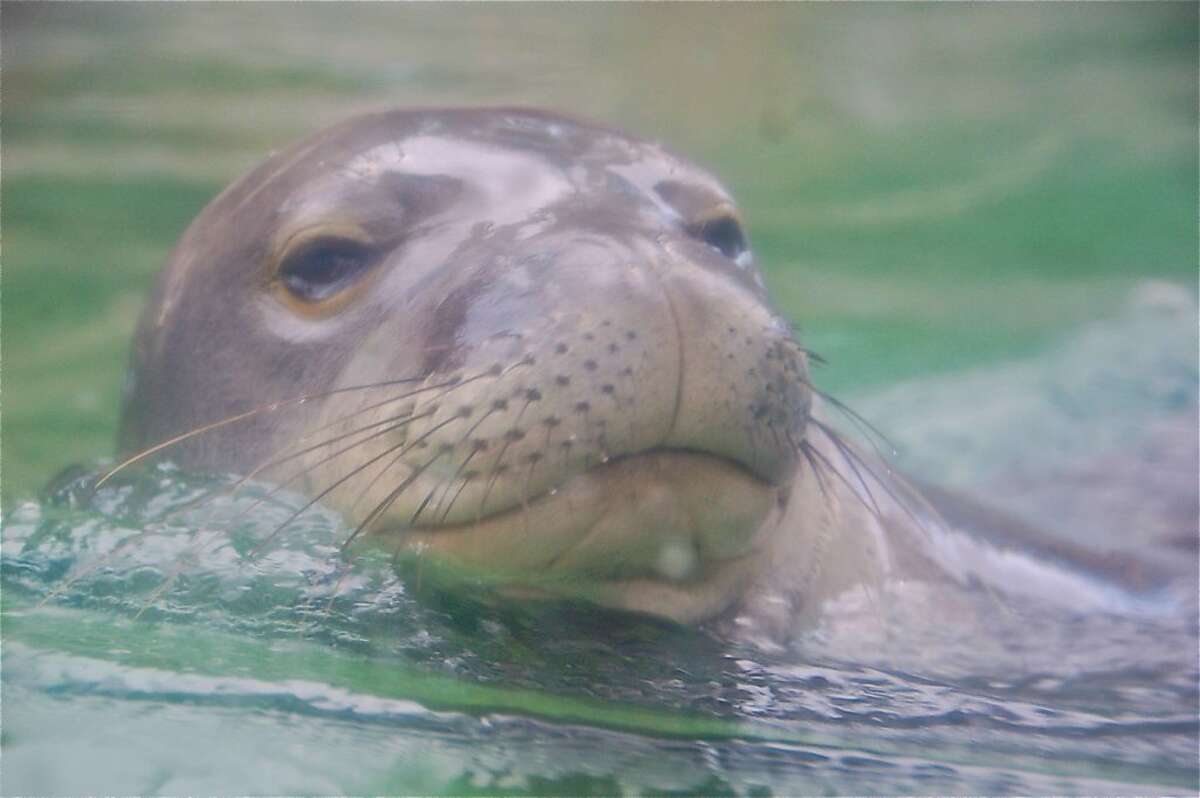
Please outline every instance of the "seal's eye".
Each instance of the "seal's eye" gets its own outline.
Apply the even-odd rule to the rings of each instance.
[[[364,243],[344,238],[322,238],[307,243],[294,252],[287,255],[279,267],[278,276],[282,283],[292,295],[302,300],[315,303],[328,299],[348,287],[367,272],[370,261],[370,251]]]
[[[697,231],[698,235],[706,244],[727,257],[735,260],[747,250],[746,238],[738,221],[730,216],[721,216],[702,223]]]

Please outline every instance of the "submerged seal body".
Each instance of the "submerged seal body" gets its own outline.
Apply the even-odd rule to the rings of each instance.
[[[820,421],[806,353],[770,306],[732,198],[711,175],[653,143],[542,111],[497,109],[387,112],[349,120],[274,155],[212,200],[181,238],[138,327],[123,417],[120,447],[129,454],[171,439],[170,457],[185,467],[262,475],[341,509],[359,534],[485,572],[517,593],[574,596],[689,623],[754,605],[789,614],[858,584],[874,584],[896,566],[901,537],[921,537],[887,485]]]

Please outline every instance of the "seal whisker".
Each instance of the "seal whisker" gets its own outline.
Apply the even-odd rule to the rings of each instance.
[[[831,404],[836,409],[852,422],[864,433],[864,437],[872,447],[880,458],[884,460],[885,456],[876,445],[875,440],[882,442],[890,451],[891,456],[895,457],[897,453],[896,448],[889,438],[860,414],[843,402],[830,394],[815,387],[811,383],[806,381],[805,385],[815,394]]]
[[[466,378],[458,379],[452,379],[370,404],[339,417],[315,429],[300,440],[302,441],[310,437],[311,435],[342,423],[349,419],[371,411],[388,404],[407,399],[430,390],[439,390],[445,388],[443,392],[431,398],[431,402],[439,402],[456,389],[493,374],[490,370]]]
[[[480,376],[492,376],[500,379],[519,367],[533,365],[535,361],[532,356],[527,355],[503,370],[497,363]],[[464,442],[475,429],[493,412],[507,408],[507,400],[499,399],[494,401],[489,409],[468,429],[460,443]],[[526,401],[519,412],[510,432],[514,431],[525,411],[534,400],[527,392]],[[502,458],[512,438],[506,435],[506,441],[497,458],[497,465]],[[476,519],[477,523],[482,513],[482,508],[493,483],[489,484],[481,503],[479,515]],[[460,415],[453,418],[460,418]]]
[[[450,502],[446,507],[439,519],[438,524],[443,523],[456,502],[470,480],[469,478],[464,477],[460,486],[459,486]],[[471,455],[467,455],[469,460]],[[464,466],[466,461],[464,460]]]
[[[394,465],[406,454],[438,431],[454,421],[460,420],[460,416],[455,415],[440,422],[429,429],[416,439],[410,443],[406,441],[401,443],[402,448],[370,481],[359,493],[351,505],[351,511],[373,487],[384,474],[389,473]],[[436,411],[429,411],[430,416]]]
[[[850,446],[835,432],[822,422],[816,419],[811,419],[812,423],[830,440],[854,473],[856,478],[870,502],[873,513],[878,519],[883,517],[880,509],[868,482],[863,475],[859,468],[858,463],[860,459]],[[857,494],[851,485],[847,484],[847,487]]]
[[[392,447],[388,452],[396,452],[395,456],[386,462],[358,493],[350,504],[351,514],[364,498],[385,474],[389,473],[396,464],[409,450],[406,441],[401,441],[397,447]],[[356,476],[366,471],[370,464],[368,463],[354,469],[350,476]]]
[[[464,472],[467,465],[477,453],[486,449],[486,445],[479,441],[479,445],[474,445],[460,464],[451,478],[446,484],[446,488],[438,503],[439,509],[445,500],[445,496],[449,493],[450,488]],[[456,444],[458,446],[468,442],[472,433],[496,410],[494,406],[482,414],[466,431]],[[454,503],[465,487],[468,480],[464,480],[456,492],[454,497],[439,519],[439,523],[443,522],[448,515]]]
[[[397,417],[402,419],[392,426],[376,431],[365,437],[335,451],[310,464],[306,465],[279,483],[274,485],[264,494],[247,507],[239,511],[229,522],[236,520],[247,514],[275,496],[282,490],[316,468],[348,452],[356,449],[366,442],[390,433],[414,421],[429,416],[432,411],[417,416]],[[373,460],[352,470],[346,477],[354,476],[369,465]],[[322,443],[311,448],[317,449],[330,444]],[[247,477],[239,481],[235,489],[246,481]],[[394,446],[386,452],[394,451]],[[404,441],[397,445],[403,446]]]
[[[821,474],[819,462],[813,456],[813,448],[806,439],[800,443],[799,451],[809,464],[816,480],[818,488],[824,500],[828,502],[830,497],[826,487],[824,478]]]
[[[151,593],[145,600],[132,619],[138,621],[146,611],[152,606],[174,585],[183,569],[183,563],[177,563],[172,570],[167,576]]]
[[[858,468],[856,453],[836,434],[830,434],[828,430],[822,430],[838,450],[842,458],[850,467],[871,503],[870,509],[872,515],[882,520],[883,515],[868,482]],[[842,479],[845,485],[857,496],[858,492],[846,480],[844,475],[834,469]],[[834,464],[814,447],[815,454],[821,455],[821,460],[826,461],[832,469]],[[791,432],[787,432],[788,441],[794,446],[796,442],[792,439]],[[811,419],[813,426],[823,426],[819,420]],[[860,501],[863,497],[858,497]]]
[[[800,342],[801,332],[801,325],[797,322],[787,319],[776,317],[776,321],[780,323],[787,328],[788,335],[780,340],[793,347],[806,355],[814,358],[823,363],[827,361],[814,351],[805,346]]]
[[[165,520],[195,508],[222,495],[233,496],[247,483],[263,472],[286,462],[364,431],[380,426],[403,420],[404,424],[414,420],[409,414],[400,414],[326,439],[296,451],[281,456],[280,452],[288,452],[289,447],[284,447],[265,458],[231,484],[205,494],[193,500],[166,511],[158,520]],[[386,404],[410,397],[410,393],[376,403],[340,417],[318,427],[301,437],[295,444],[298,445],[312,439],[318,434],[350,419]],[[355,446],[362,444],[381,434],[385,434],[403,425],[399,424],[395,427],[385,430],[356,442]],[[328,458],[313,464],[310,468],[328,461]],[[287,482],[302,475],[303,471],[290,478]],[[340,453],[350,449],[343,449]]]
[[[434,485],[426,495],[413,514],[409,523],[415,525],[419,517],[431,501],[434,495],[438,490],[441,485]]]
[[[265,413],[277,411],[282,408],[306,403],[313,400],[349,392],[366,390],[419,381],[421,377],[413,377],[345,387],[311,393],[272,402],[193,428],[138,452],[112,467],[98,479],[93,488],[98,490],[116,474],[158,452],[203,434]],[[413,394],[429,389],[420,389]]]
[[[342,562],[339,566],[336,580],[332,588],[328,599],[325,604],[324,611],[328,613],[332,612],[335,601],[346,579],[349,575],[351,570],[352,562],[347,560]]]
[[[53,599],[61,595],[83,579],[100,568],[136,543],[140,542],[158,531],[147,528],[142,529],[119,543],[111,550],[99,556],[78,570],[78,572],[67,576],[38,602],[36,607],[40,608]]]
[[[770,430],[773,439],[775,443],[775,448],[778,450],[782,450],[785,448],[776,425],[770,420],[768,420],[765,425],[768,430]]]
[[[265,459],[232,484],[202,496],[164,513],[159,520],[164,520],[194,508],[223,495],[233,496],[248,482],[264,471],[311,452],[372,428],[398,422],[394,425],[364,438],[308,466],[278,485],[244,511],[239,516],[255,508],[276,493],[278,489],[293,482],[308,471],[379,436],[392,432],[411,422],[428,415],[399,414],[326,439],[317,443],[285,455],[274,454]],[[491,374],[491,370],[463,379],[454,379],[372,403],[319,426],[300,438],[297,444],[310,440],[318,434],[350,419],[391,403],[406,399],[429,390],[447,389],[433,399],[438,402],[456,388]],[[350,390],[354,390],[394,385],[399,381],[392,380],[374,384],[354,386]],[[131,460],[121,466],[132,464]],[[313,393],[312,398],[320,396]],[[286,446],[282,451],[288,451]]]
[[[909,500],[919,505],[922,512],[935,519],[940,517],[936,510],[925,501],[921,499],[916,491],[908,487],[906,482],[897,475],[885,463],[890,479],[882,478],[864,457],[857,452],[828,425],[813,419],[814,424],[843,454],[849,462],[857,462],[888,495],[926,536],[930,532],[925,521],[916,514]],[[902,488],[904,492],[904,498],[896,491]]]
[[[476,514],[476,523],[482,518],[486,502],[494,485],[502,470],[504,456],[513,441],[518,439],[516,434],[520,432],[519,426],[521,419],[533,400],[528,398],[519,411],[508,431],[504,437],[504,442],[493,464],[490,477]]]
[[[845,453],[840,442],[835,440],[835,444],[843,454],[843,458],[847,460],[866,493],[866,498],[860,495],[839,468],[823,453],[815,447],[809,447],[809,451],[818,458],[828,471],[838,477],[863,506],[867,510],[878,519],[882,520],[882,514],[869,488],[851,459]]]
[[[219,495],[234,495],[248,482],[263,472],[305,455],[381,426],[390,425],[362,438],[303,468],[272,488],[266,495],[251,507],[256,507],[281,489],[313,469],[374,439],[395,431],[412,422],[424,417],[429,414],[415,416],[401,414],[360,427],[354,430],[331,437],[296,451],[266,459],[232,484],[215,493],[210,494],[169,512],[163,517],[171,517],[177,513],[190,509]]]
[[[140,451],[105,472],[95,484],[93,490],[100,488],[119,472],[163,450],[203,434],[261,414],[335,395],[417,382],[426,377],[393,379],[332,389],[328,391],[310,393],[269,403],[192,429]],[[434,401],[440,400],[459,387],[489,376],[496,376],[495,367],[466,378],[453,378],[437,384],[426,386],[375,402],[331,421],[312,430],[300,439],[301,443],[320,432],[352,418],[383,406],[431,391],[445,389]]]
[[[287,518],[283,523],[278,526],[262,541],[250,551],[251,556],[256,556],[259,551],[293,521],[338,487],[357,475],[372,464],[393,453],[398,449],[403,450],[394,458],[397,459],[441,427],[458,418],[453,417],[433,427],[416,440],[411,442],[402,442],[386,449],[363,464],[344,475],[318,493],[302,507]],[[420,473],[419,469],[414,476]]]
[[[405,490],[409,487],[439,458],[443,455],[445,451],[439,451],[431,458],[412,472],[394,489],[381,501],[377,504],[367,516],[340,545],[340,551],[345,552],[354,540],[371,525],[380,518]],[[410,521],[410,524],[424,507],[423,503]]]
[[[440,452],[404,481],[399,489],[391,492],[387,498],[373,509],[371,514],[340,544],[339,550],[345,557],[351,544],[359,534],[382,515],[410,484],[443,453]],[[350,570],[353,560],[345,559],[339,569],[339,574],[326,606],[327,611],[331,610],[334,602]],[[414,523],[437,490],[436,485],[427,495],[410,520],[410,524]],[[392,559],[397,560],[403,547],[403,535],[398,537],[397,547]]]
[[[503,455],[503,448],[499,457],[493,462],[488,482],[484,492],[476,511],[475,522],[477,525],[482,519],[487,500],[493,487],[501,472],[501,459]]]
[[[137,620],[166,593],[177,581],[185,566],[185,557],[193,557],[202,551],[204,547],[214,539],[219,529],[205,530],[208,534],[190,544],[188,553],[177,558],[170,571],[160,584],[155,588],[142,604],[138,611],[134,616],[133,620]]]
[[[440,510],[445,502],[446,498],[453,486],[459,479],[470,461],[478,450],[473,448],[458,465],[455,471],[449,480],[445,481],[441,494],[435,506],[435,511]],[[443,513],[438,522],[441,523],[445,518],[447,513]]]
[[[527,535],[529,530],[528,507],[528,498],[529,484],[536,465],[546,458],[541,452],[550,452],[550,444],[555,424],[545,424],[546,432],[540,452],[536,452],[529,455],[529,467],[526,473],[522,491],[522,502],[525,516],[523,520]]]
[[[802,354],[812,362],[818,365],[828,365],[828,360],[817,352],[801,344],[794,337],[785,339],[783,342]],[[793,326],[792,331],[793,335],[797,332]]]
[[[300,508],[289,516],[283,523],[279,525],[265,538],[250,551],[251,557],[255,556],[285,528],[301,515],[313,506],[339,486],[355,476],[372,464],[382,459],[404,445],[400,443],[383,451],[370,459],[322,490]]]
[[[491,405],[464,433],[455,446],[462,445],[468,442],[471,436],[487,418],[497,411],[506,408],[506,403],[502,400],[496,400]],[[487,448],[486,442],[480,441],[474,446],[460,465],[451,481],[455,481],[463,472],[467,464],[475,454]],[[453,500],[443,513],[440,520],[445,519],[454,503],[466,485],[465,480],[457,491]],[[505,374],[521,362],[519,362],[504,372]],[[439,501],[439,507],[444,498],[443,494],[443,499]],[[500,457],[504,456],[502,449]]]
[[[523,483],[521,494],[522,520],[525,534],[528,536],[530,531],[529,516],[529,485],[533,470],[537,461],[537,459],[531,454]]]

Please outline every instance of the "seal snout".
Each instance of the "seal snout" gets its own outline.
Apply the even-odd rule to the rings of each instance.
[[[557,257],[517,258],[505,269],[492,269],[488,282],[472,277],[447,291],[431,313],[424,361],[429,369],[424,392],[415,395],[403,464],[421,476],[408,504],[435,493],[415,525],[465,523],[528,504],[556,490],[572,478],[613,462],[635,465],[638,458],[660,451],[716,460],[750,480],[769,486],[785,485],[794,475],[810,399],[805,357],[784,326],[756,296],[719,277],[675,263],[645,265],[618,248],[586,240],[558,251]]]

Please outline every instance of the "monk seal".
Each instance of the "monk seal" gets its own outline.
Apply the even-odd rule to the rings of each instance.
[[[734,200],[716,178],[656,143],[552,113],[520,109],[392,110],[351,119],[276,153],[216,197],[186,230],[162,273],[136,332],[121,424],[120,449],[132,461],[160,451],[184,467],[267,477],[344,511],[356,540],[371,539],[485,574],[514,595],[568,596],[687,623],[745,611],[789,617],[853,587],[877,585],[897,570],[930,558],[920,507],[876,462],[860,456],[821,419],[822,398],[809,379],[810,356],[770,304]]]

